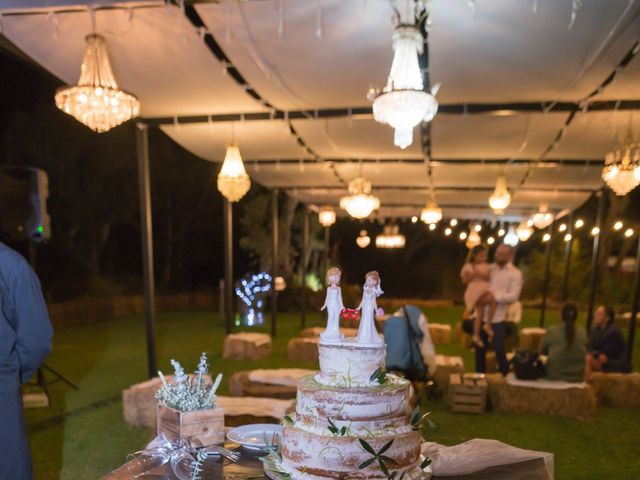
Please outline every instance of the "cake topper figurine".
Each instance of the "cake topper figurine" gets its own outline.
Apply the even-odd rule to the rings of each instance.
[[[341,270],[336,267],[332,267],[327,271],[326,276],[327,289],[326,290],[326,298],[321,310],[327,309],[328,317],[327,327],[320,337],[323,341],[340,341],[342,337],[339,327],[340,314],[344,307],[342,297],[341,289],[339,285],[341,277]]]
[[[378,271],[370,271],[365,276],[365,283],[363,289],[363,293],[362,300],[358,308],[361,309],[361,316],[360,323],[356,340],[359,343],[376,344],[384,343],[376,330],[374,317],[378,310],[377,305],[376,298],[383,294],[380,277]]]

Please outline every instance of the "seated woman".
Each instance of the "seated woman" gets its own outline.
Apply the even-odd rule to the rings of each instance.
[[[615,311],[611,306],[605,305],[601,305],[596,310],[594,314],[594,327],[591,332],[589,341],[590,345],[590,349],[585,361],[585,379],[590,380],[593,371],[616,372],[627,373],[631,370],[625,341],[622,332],[615,323]]]
[[[577,307],[571,303],[563,305],[561,312],[562,324],[549,327],[542,341],[541,348],[541,353],[548,355],[547,370],[547,379],[556,381],[577,382],[582,382],[584,377],[584,363],[583,359],[586,353],[587,338],[585,331],[581,328],[576,328],[575,324],[577,317]]]

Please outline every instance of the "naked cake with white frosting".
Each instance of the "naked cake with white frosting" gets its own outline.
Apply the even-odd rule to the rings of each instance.
[[[302,377],[297,384],[296,414],[285,419],[281,447],[276,463],[277,472],[293,479],[322,480],[329,478],[403,478],[407,480],[424,478],[420,454],[421,436],[411,421],[411,408],[409,403],[410,381],[385,372],[385,343],[357,343],[355,339],[345,339],[338,341],[319,341],[320,372]],[[274,474],[267,467],[267,473]]]

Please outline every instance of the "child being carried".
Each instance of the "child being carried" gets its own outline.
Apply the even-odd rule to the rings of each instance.
[[[489,343],[491,343],[493,336],[492,321],[496,308],[496,302],[490,290],[490,269],[487,260],[487,251],[485,247],[481,245],[477,245],[470,250],[467,260],[462,269],[461,274],[462,281],[467,285],[464,296],[465,304],[466,308],[465,313],[465,318],[470,317],[475,310],[475,317],[473,325],[473,342],[476,347],[484,348],[484,343],[480,338],[480,332],[481,328],[485,331],[488,337]]]

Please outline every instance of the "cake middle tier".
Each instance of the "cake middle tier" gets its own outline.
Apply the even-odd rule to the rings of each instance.
[[[298,383],[296,413],[301,416],[307,418],[311,416],[326,419],[359,421],[374,420],[386,417],[396,417],[408,415],[411,411],[409,403],[410,387],[410,382],[394,375],[388,375],[384,383],[375,387],[359,387],[353,388],[335,387],[321,384],[316,381],[315,375],[311,374],[300,379]]]

